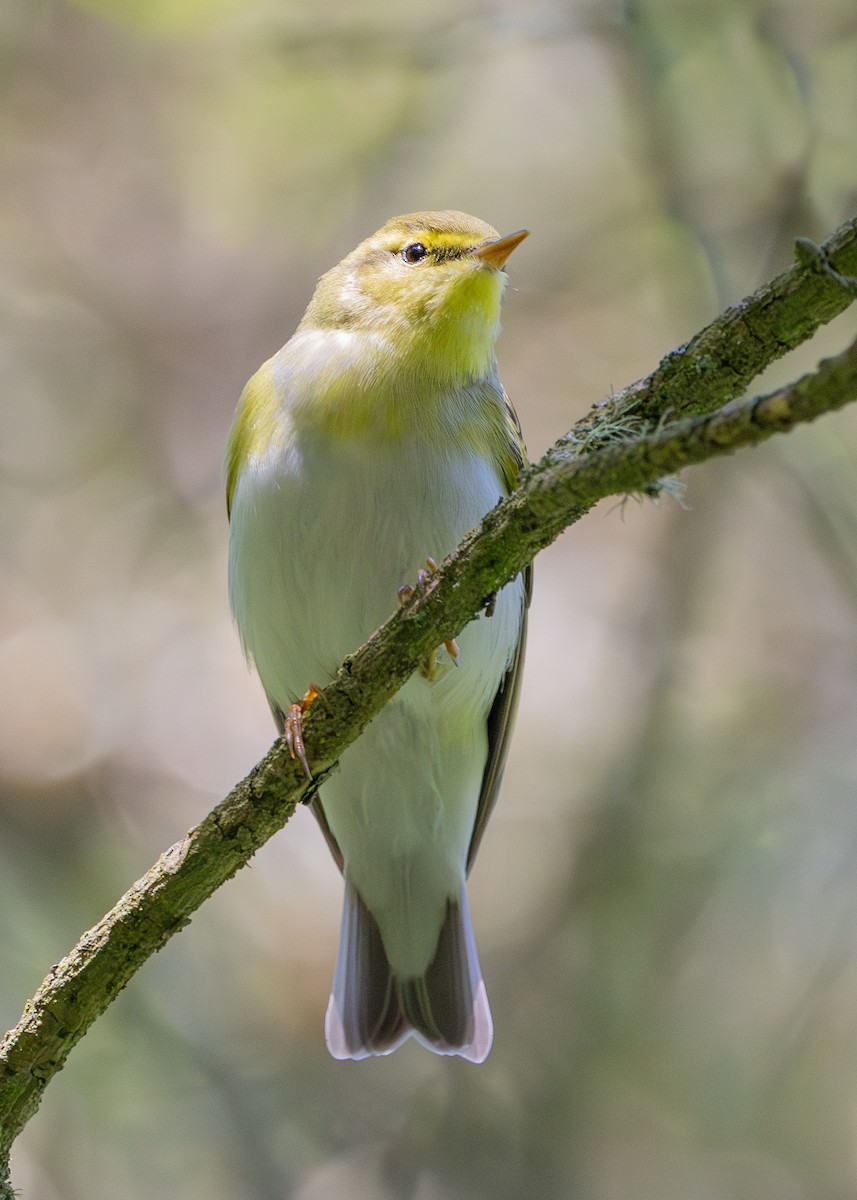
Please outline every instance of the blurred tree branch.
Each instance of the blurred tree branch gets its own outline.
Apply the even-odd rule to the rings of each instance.
[[[843,224],[822,247],[800,240],[795,265],[750,297],[726,311],[686,345],[668,355],[651,375],[597,406],[525,474],[517,491],[493,510],[445,563],[426,594],[415,596],[345,662],[306,720],[306,748],[316,778],[310,783],[279,741],[251,773],[185,838],[171,847],[49,974],[0,1045],[0,1200],[10,1200],[8,1156],[12,1143],[37,1108],[45,1088],[70,1051],[148,957],[188,922],[192,913],[288,821],[298,803],[309,798],[340,755],[436,645],[457,635],[499,587],[519,573],[534,556],[603,497],[632,493],[658,494],[664,475],[762,441],[857,399],[857,342],[804,377],[770,394],[738,400],[750,380],[849,305],[857,293],[857,222]]]

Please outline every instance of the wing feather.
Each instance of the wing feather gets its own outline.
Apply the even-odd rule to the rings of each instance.
[[[489,747],[487,761],[483,775],[475,822],[468,852],[466,867],[468,874],[472,866],[488,821],[495,804],[509,748],[521,688],[527,629],[528,607],[531,599],[533,570],[531,564],[524,573],[525,599],[518,639],[512,660],[495,698],[487,720]]]

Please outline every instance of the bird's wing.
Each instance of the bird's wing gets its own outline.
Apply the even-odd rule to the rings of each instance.
[[[228,439],[225,462],[227,515],[231,516],[232,504],[239,477],[256,449],[270,444],[276,433],[276,419],[277,394],[272,367],[273,360],[268,360],[247,383],[241,395]]]
[[[505,764],[521,686],[527,628],[527,615],[532,593],[533,568],[531,563],[523,573],[525,597],[518,639],[512,659],[489,712],[487,724],[489,746],[474,826],[467,857],[467,872],[471,868],[495,803]],[[527,457],[520,424],[513,404],[495,376],[494,383],[502,417],[501,454],[496,460],[508,495],[514,489],[527,462]]]
[[[468,851],[466,868],[469,873],[497,797],[510,743],[521,686],[527,629],[527,612],[531,597],[533,568],[531,564],[524,572],[525,598],[517,644],[510,664],[495,698],[487,720],[488,740],[489,746],[474,826]]]

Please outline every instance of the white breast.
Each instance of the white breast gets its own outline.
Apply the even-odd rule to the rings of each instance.
[[[268,696],[282,709],[301,698],[310,683],[325,685],[344,656],[357,648],[396,607],[398,587],[414,580],[427,555],[440,561],[502,496],[501,482],[491,466],[468,448],[429,453],[417,439],[405,439],[380,449],[368,440],[346,443],[312,435],[293,440],[284,451],[251,463],[241,476],[233,497],[230,550],[230,598],[246,652],[256,666]],[[487,712],[516,644],[522,601],[522,584],[517,581],[502,591],[493,619],[477,618],[460,637],[461,668],[444,672],[441,689],[444,706],[465,706],[472,713]],[[433,687],[418,675],[405,689],[413,704],[431,703]]]

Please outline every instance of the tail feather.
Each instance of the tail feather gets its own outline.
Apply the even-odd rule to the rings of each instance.
[[[378,924],[347,877],[340,946],[333,989],[326,1016],[325,1033],[328,1047],[333,1057],[356,1059],[393,1052],[410,1035],[438,1054],[457,1055],[478,1063],[486,1059],[493,1040],[493,1025],[480,971],[464,889],[456,900],[449,900],[435,955],[422,977],[397,977],[386,956]]]
[[[377,923],[347,878],[346,891],[334,986],[325,1023],[325,1035],[331,1054],[337,1058],[363,1057],[368,1054],[388,1053],[399,1045],[406,1033],[396,996],[395,981],[390,969]],[[364,1053],[356,1055],[352,1048],[363,1048]]]

